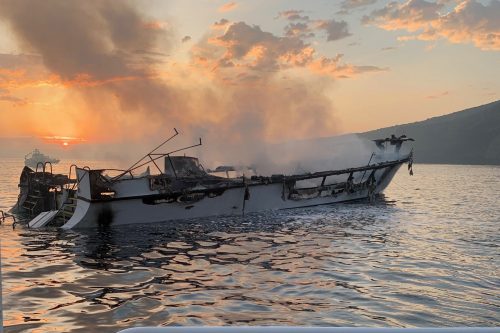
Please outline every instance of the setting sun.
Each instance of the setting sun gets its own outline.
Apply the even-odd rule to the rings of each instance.
[[[59,145],[65,148],[70,146],[68,145],[72,144],[76,144],[81,143],[86,141],[85,139],[76,137],[62,136],[43,136],[39,138],[45,143]]]

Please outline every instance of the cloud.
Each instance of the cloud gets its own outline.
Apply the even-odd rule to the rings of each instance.
[[[46,70],[38,60],[39,57],[28,56],[29,61],[26,61],[27,56],[22,54],[20,55],[0,55],[0,89],[9,90],[19,90],[32,88],[49,87],[96,87],[124,81],[143,79],[145,76],[118,76],[102,79],[94,79],[91,75],[84,73],[80,73],[69,79],[63,79],[60,75],[54,74]],[[5,68],[5,64],[14,69]]]
[[[311,20],[309,16],[300,15],[304,12],[303,11],[297,10],[289,10],[278,13],[277,18],[283,18],[291,22],[285,27],[285,34],[287,37],[308,38],[315,37],[315,31],[326,31],[326,41],[335,41],[352,35],[348,30],[348,25],[346,21],[336,21],[335,19],[325,20]]]
[[[22,106],[28,104],[28,100],[23,98],[19,98],[10,94],[10,92],[6,90],[4,90],[0,88],[0,102],[8,102],[14,105],[15,106]]]
[[[301,22],[298,22],[294,23],[292,22],[285,27],[285,35],[288,37],[309,38],[314,37],[315,35],[309,24]]]
[[[338,54],[332,58],[325,57],[321,57],[315,60],[309,64],[309,68],[313,71],[320,74],[332,76],[338,78],[351,78],[357,75],[365,73],[374,72],[379,72],[388,71],[388,68],[382,68],[377,66],[373,66],[365,65],[361,66],[345,63],[342,62],[343,54]]]
[[[225,29],[230,23],[230,21],[226,19],[222,18],[224,19],[219,20],[219,21],[212,24],[211,28],[217,30]]]
[[[337,13],[340,14],[348,14],[351,10],[360,8],[371,5],[377,2],[377,0],[343,0],[340,6],[341,10]]]
[[[219,7],[218,10],[220,12],[228,12],[233,10],[237,8],[238,4],[236,2],[232,1],[233,2],[229,2]]]
[[[303,39],[310,38],[315,36],[314,32],[315,28],[311,23],[309,16],[301,15],[304,12],[301,10],[289,10],[280,12],[276,18],[281,18],[285,19],[290,22],[285,28],[285,36],[290,37],[295,37]]]
[[[25,52],[36,53],[43,71],[36,71],[38,75],[31,75],[32,68],[39,68],[38,64],[31,66],[25,63],[26,75],[4,81],[12,89],[25,89],[36,105],[48,102],[52,108],[47,114],[66,113],[56,128],[48,120],[39,118],[34,107],[26,111],[26,117],[32,117],[37,133],[55,134],[59,131],[69,131],[61,135],[87,136],[102,140],[139,137],[170,123],[169,128],[182,116],[182,110],[178,105],[186,93],[158,78],[158,65],[163,63],[154,58],[162,57],[170,48],[171,42],[175,39],[167,24],[151,21],[128,2],[107,1],[91,2],[72,2],[52,0],[40,2],[6,0],[0,3],[0,17],[10,28],[11,32]],[[136,125],[149,123],[148,127]]]
[[[13,96],[19,94],[20,91],[26,88],[47,86],[51,85],[52,79],[48,79],[50,73],[44,68],[40,57],[31,55],[19,54],[0,54],[0,100],[11,103],[16,106],[26,105],[29,99]]]
[[[370,5],[375,3],[378,0],[344,0],[343,2],[342,0],[341,7],[343,9],[348,10],[361,7]]]
[[[303,34],[288,34],[282,37],[262,30],[259,26],[248,24],[244,22],[228,23],[225,32],[220,33],[216,31],[204,41],[194,46],[192,53],[195,63],[213,72],[228,69],[239,72],[232,77],[226,73],[226,82],[239,82],[243,77],[246,79],[273,75],[279,71],[284,71],[294,69],[307,69],[313,73],[335,77],[349,77],[368,72],[384,71],[388,69],[375,66],[361,66],[349,64],[342,61],[343,54],[337,55],[334,59],[318,55],[315,48],[304,40]],[[245,72],[244,76],[239,77],[241,71]],[[331,36],[335,38],[341,36]],[[248,75],[249,70],[252,74]]]
[[[391,2],[381,9],[375,10],[369,15],[363,17],[362,21],[366,24],[373,24],[387,30],[392,30],[405,29],[412,32],[422,29],[427,23],[436,19],[439,17],[438,11],[442,9],[444,5],[440,3],[428,2],[424,0],[410,0],[403,3]]]
[[[28,67],[33,67],[33,65],[39,65],[42,63],[42,59],[40,56],[28,54],[8,54],[0,53],[0,68],[7,68],[11,70],[14,69],[24,69]]]
[[[400,40],[409,40],[414,39],[432,41],[444,38],[453,43],[472,43],[477,47],[483,50],[500,50],[500,5],[500,1],[494,0],[485,5],[475,0],[462,1],[455,5],[449,12],[442,14],[441,11],[445,9],[445,2],[430,2],[423,0],[410,0],[404,3],[391,2],[381,9],[373,11],[370,15],[363,17],[363,23],[375,25],[386,30],[405,30],[414,34],[400,37]]]
[[[327,20],[317,22],[316,25],[317,29],[320,29],[325,31],[327,35],[327,41],[335,41],[352,35],[348,32],[348,26],[347,22],[343,21],[336,21],[333,19]]]
[[[286,19],[290,21],[308,21],[310,20],[309,16],[303,15],[301,15],[305,12],[301,10],[285,10],[287,11],[283,11],[278,14],[277,18],[282,18]]]
[[[20,40],[41,55],[47,68],[60,75],[64,79],[70,79],[83,72],[88,74],[97,79],[109,78],[114,76],[133,75],[140,75],[144,73],[144,68],[137,68],[136,64],[141,60],[133,51],[140,50],[147,50],[154,51],[153,47],[164,30],[157,24],[152,24],[145,20],[132,8],[123,3],[108,1],[102,1],[93,5],[86,2],[70,3],[62,1],[47,1],[34,4],[28,1],[13,1],[5,0],[0,7],[0,15],[7,19],[12,29]],[[37,15],[31,20],[33,11],[38,11]],[[87,25],[91,25],[94,29],[88,29]]]
[[[292,37],[279,37],[269,32],[262,31],[261,28],[255,25],[251,26],[243,22],[238,22],[230,25],[223,34],[210,39],[209,43],[223,48],[225,52],[217,61],[217,66],[223,67],[242,66],[259,71],[273,71],[294,66],[302,66],[310,61],[314,51],[309,45],[303,42],[300,38]]]

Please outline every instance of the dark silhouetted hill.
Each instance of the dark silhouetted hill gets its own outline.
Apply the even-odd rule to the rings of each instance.
[[[373,139],[387,137],[393,134],[399,135],[404,134],[416,140],[413,144],[415,152],[415,160],[421,163],[454,164],[487,164],[500,165],[500,99],[498,101],[446,115],[428,119],[424,121],[384,128],[359,134],[363,138]]]

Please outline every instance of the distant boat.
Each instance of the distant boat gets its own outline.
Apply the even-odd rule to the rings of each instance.
[[[34,149],[33,151],[25,156],[25,165],[29,167],[36,168],[37,164],[40,163],[44,164],[47,162],[49,162],[53,164],[57,164],[60,160],[55,158],[50,157],[42,153],[37,149]]]

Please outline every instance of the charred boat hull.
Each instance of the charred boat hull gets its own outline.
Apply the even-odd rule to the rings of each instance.
[[[207,172],[195,157],[170,155],[176,152],[201,145],[201,143],[167,153],[155,153],[156,150],[178,134],[176,129],[175,134],[126,170],[92,169],[75,167],[76,172],[75,179],[71,178],[71,167],[68,176],[52,174],[52,168],[47,173],[44,164],[41,172],[25,167],[20,179],[20,195],[16,208],[21,213],[29,214],[32,219],[28,226],[37,228],[51,225],[67,229],[143,223],[154,223],[214,216],[233,216],[264,211],[290,209],[367,199],[371,200],[386,188],[402,164],[407,163],[411,174],[412,154],[400,154],[401,143],[414,139],[393,136],[374,141],[381,152],[372,154],[367,165],[352,168],[291,175],[282,175],[242,177],[221,177]],[[145,173],[137,176],[131,172],[152,162],[160,173],[151,176],[149,166]],[[164,170],[160,169],[155,161],[164,157]],[[111,171],[120,171],[114,178],[107,174]],[[390,153],[386,146],[395,148]],[[224,171],[232,168],[226,166]]]
[[[370,198],[384,190],[405,160],[401,160],[375,169],[367,169],[372,173],[373,184],[367,180],[358,183],[353,175],[353,183],[341,182],[304,188],[296,187],[298,182],[294,181],[294,188],[290,187],[290,179],[283,177],[282,181],[270,180],[249,181],[209,188],[195,188],[183,193],[172,193],[162,189],[154,190],[150,188],[151,178],[144,178],[132,180],[124,180],[106,191],[113,190],[113,196],[92,198],[91,170],[78,169],[79,185],[77,204],[73,216],[61,227],[65,229],[144,223],[155,223],[176,220],[215,216],[223,216],[240,215],[271,210],[289,209],[353,201]],[[365,169],[353,173],[367,174]],[[351,175],[344,173],[336,177]]]

